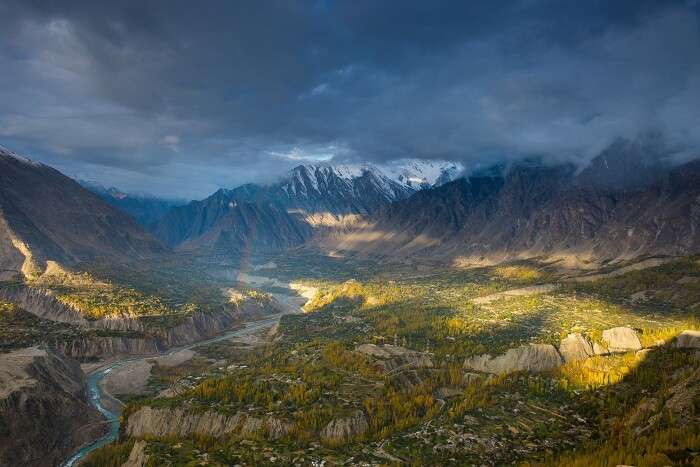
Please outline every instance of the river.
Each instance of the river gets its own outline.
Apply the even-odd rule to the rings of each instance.
[[[83,447],[64,463],[63,467],[74,467],[92,451],[116,440],[119,433],[119,416],[105,406],[104,400],[113,397],[104,393],[100,384],[104,377],[116,368],[132,362],[173,354],[185,350],[236,337],[244,336],[274,325],[284,313],[280,313],[258,320],[244,323],[242,327],[222,334],[213,338],[197,342],[183,347],[175,348],[161,354],[145,356],[137,356],[113,362],[91,372],[88,376],[87,382],[91,404],[104,416],[109,426],[109,430],[107,434],[90,444]],[[260,276],[247,276],[247,282],[254,287],[264,289],[268,286],[273,286],[277,288],[287,288],[291,293],[272,293],[278,302],[287,305],[290,311],[300,311],[306,299],[299,296],[298,292],[287,284],[271,279]]]

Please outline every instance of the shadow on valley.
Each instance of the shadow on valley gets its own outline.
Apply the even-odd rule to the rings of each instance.
[[[576,393],[574,400],[580,412],[592,425],[594,430],[590,440],[565,453],[548,454],[540,461],[525,465],[534,466],[607,467],[621,465],[633,465],[639,467],[660,467],[668,465],[700,465],[700,350],[696,347],[687,349],[677,348],[672,341],[660,346],[632,353],[593,358],[564,365],[554,376],[568,378],[567,390]],[[588,389],[581,390],[583,385],[589,385]]]

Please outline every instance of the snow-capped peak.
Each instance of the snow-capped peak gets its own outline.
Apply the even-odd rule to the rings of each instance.
[[[327,163],[300,165],[296,167],[280,180],[279,187],[288,197],[304,198],[325,196],[333,192],[342,196],[354,196],[357,181],[364,178],[364,183],[369,183],[387,200],[394,200],[418,190],[440,185],[454,179],[462,169],[462,164],[445,161],[427,161],[416,159],[405,159],[385,164],[374,164],[370,163],[334,165]],[[363,190],[367,189],[365,184]]]
[[[383,166],[383,170],[385,174],[395,181],[407,187],[418,189],[439,185],[452,180],[463,170],[462,164],[458,162],[454,162],[439,160],[403,159]]]
[[[368,171],[380,179],[384,178],[416,190],[441,184],[454,179],[463,169],[462,163],[438,160],[404,159],[384,164],[341,164],[337,165],[325,164],[301,165],[292,170],[290,177],[301,180],[302,169],[310,179],[314,187],[317,187],[317,173],[326,176],[332,174],[341,179],[351,181],[362,176]]]

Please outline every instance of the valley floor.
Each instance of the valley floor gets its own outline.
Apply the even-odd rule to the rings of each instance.
[[[386,266],[294,251],[281,256],[255,258],[255,263],[237,268],[237,277],[265,276],[266,293],[277,294],[279,285],[293,284],[309,298],[302,314],[283,316],[278,325],[251,338],[212,342],[172,361],[148,360],[105,378],[103,387],[124,402],[119,440],[90,454],[84,466],[118,466],[132,458],[129,465],[574,465],[700,465],[700,334],[686,331],[700,330],[700,260],[696,257],[653,259],[606,268],[597,276],[561,269],[555,264],[524,262],[482,268],[460,269],[411,264]]]

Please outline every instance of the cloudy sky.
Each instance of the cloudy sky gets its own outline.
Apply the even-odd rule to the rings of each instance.
[[[0,144],[72,174],[129,190],[179,197],[203,197],[220,187],[231,187],[246,181],[266,181],[295,164],[316,160],[383,161],[412,157],[461,160],[468,165],[537,155],[583,162],[617,137],[632,137],[646,131],[660,131],[680,147],[700,147],[700,1],[641,0],[397,1],[358,0],[144,1],[0,0]]]

